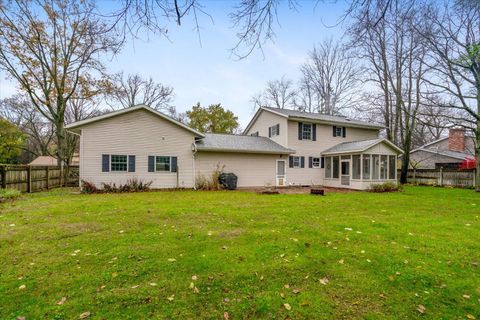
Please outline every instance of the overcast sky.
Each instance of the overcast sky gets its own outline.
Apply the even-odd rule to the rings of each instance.
[[[209,104],[219,103],[239,116],[242,129],[246,126],[253,113],[251,97],[263,89],[267,81],[278,79],[284,76],[296,80],[299,76],[298,68],[305,60],[308,52],[315,44],[329,37],[340,37],[342,33],[341,26],[334,27],[342,14],[344,7],[343,3],[319,2],[316,8],[314,1],[303,1],[297,11],[290,10],[286,4],[280,8],[278,17],[280,25],[276,27],[276,37],[273,43],[265,44],[263,56],[259,50],[239,62],[229,51],[236,43],[235,31],[227,15],[232,11],[233,2],[221,1],[202,1],[206,11],[213,17],[213,23],[208,16],[200,16],[200,30],[201,46],[193,22],[188,16],[181,26],[169,25],[169,40],[151,35],[147,38],[128,43],[120,54],[106,64],[110,72],[138,73],[145,77],[151,77],[156,81],[174,87],[175,95],[173,103],[180,112],[186,111],[198,102],[205,106]],[[8,97],[15,92],[15,84],[5,79],[5,74],[0,72],[0,98]]]

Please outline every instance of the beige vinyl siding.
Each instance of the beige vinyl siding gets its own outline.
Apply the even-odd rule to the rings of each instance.
[[[135,178],[145,181],[153,181],[152,188],[170,188],[181,187],[190,188],[194,187],[192,144],[194,140],[194,134],[145,110],[137,110],[128,113],[86,125],[82,127],[81,138],[81,147],[80,178],[100,186],[102,182],[119,184],[124,183],[130,178]],[[102,172],[102,154],[136,155],[136,172]],[[148,172],[148,155],[165,156],[178,156],[178,186],[177,183],[177,173],[163,172]]]
[[[276,159],[285,159],[288,166],[288,157],[284,155],[282,158],[278,155],[251,154],[243,153],[202,152],[197,152],[195,156],[196,158],[196,166],[197,176],[202,175],[206,177],[210,177],[213,171],[217,168],[217,164],[224,168],[224,172],[231,172],[237,175],[238,178],[237,187],[251,187],[272,185],[273,187],[276,183]]]
[[[285,117],[263,110],[262,110],[256,120],[246,134],[249,135],[258,131],[260,136],[269,137],[269,127],[279,124],[280,126],[280,134],[275,136],[270,137],[272,140],[285,147],[287,147],[287,120]]]
[[[324,169],[312,168],[308,168],[308,157],[320,157],[321,152],[333,146],[343,142],[355,141],[373,139],[378,137],[378,130],[367,129],[347,127],[346,132],[346,137],[333,137],[333,125],[322,124],[316,123],[316,141],[298,139],[298,121],[288,121],[288,148],[294,149],[296,152],[294,156],[305,156],[305,168],[287,168],[287,183],[297,185],[323,185]],[[305,123],[309,123],[307,120]]]

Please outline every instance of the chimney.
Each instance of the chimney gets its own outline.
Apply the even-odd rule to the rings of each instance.
[[[449,130],[448,147],[448,149],[452,151],[463,152],[465,151],[465,129],[461,128],[453,128]]]

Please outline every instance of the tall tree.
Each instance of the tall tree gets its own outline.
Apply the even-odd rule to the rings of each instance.
[[[339,114],[344,110],[353,106],[356,102],[359,82],[357,76],[358,72],[356,68],[353,54],[349,51],[347,47],[331,39],[323,42],[313,48],[309,55],[308,61],[303,65],[301,69],[303,77],[302,82],[307,89],[313,89],[314,94],[319,98],[320,102],[317,112],[330,115]]]
[[[0,118],[0,163],[16,163],[16,158],[21,152],[24,141],[24,134],[15,125],[4,119]]]
[[[201,132],[208,133],[236,133],[239,129],[238,117],[233,114],[233,112],[226,110],[219,104],[214,104],[210,105],[206,108],[197,103],[193,108],[185,113],[188,119],[188,125],[193,128]]]
[[[173,88],[164,85],[160,83],[156,83],[152,78],[146,79],[142,78],[139,74],[132,74],[125,77],[123,73],[112,75],[111,80],[112,84],[110,90],[110,95],[113,101],[112,106],[115,109],[119,107],[124,108],[131,107],[139,104],[143,104],[151,107],[157,110],[164,110],[168,111],[173,98]]]
[[[284,77],[283,75],[281,79],[267,82],[266,88],[260,93],[253,97],[252,96],[252,101],[255,107],[267,106],[272,107],[283,109],[292,109],[295,105],[295,100],[296,92],[293,81]]]
[[[66,111],[69,100],[75,97],[79,83],[95,80],[95,74],[104,71],[100,59],[103,54],[118,50],[118,42],[112,28],[104,23],[101,17],[96,13],[94,4],[90,1],[56,0],[45,2],[37,0],[15,0],[0,3],[0,65],[29,97],[32,104],[40,113],[54,125],[55,131],[57,148],[56,152],[59,163],[67,160],[66,132],[64,128]]]
[[[428,45],[431,61],[429,65],[434,72],[434,77],[426,80],[438,93],[447,97],[448,102],[441,105],[445,108],[459,110],[463,115],[452,119],[471,130],[475,136],[475,152],[477,160],[475,191],[480,192],[480,5],[479,1],[459,0],[447,2],[443,8],[433,5],[426,10],[423,18],[426,24],[417,28],[421,33]]]

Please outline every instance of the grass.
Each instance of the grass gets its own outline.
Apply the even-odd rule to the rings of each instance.
[[[0,319],[9,319],[24,316],[28,319],[77,319],[83,312],[90,312],[90,319],[224,319],[227,315],[231,319],[412,319],[472,319],[480,316],[480,195],[471,190],[424,187],[406,187],[403,192],[378,194],[361,192],[329,194],[325,197],[306,195],[261,195],[245,192],[196,192],[192,191],[89,195],[75,194],[69,189],[27,195],[16,201],[0,204]],[[65,296],[64,304],[56,304]]]

